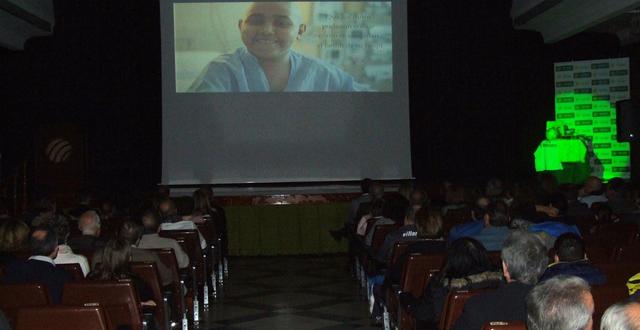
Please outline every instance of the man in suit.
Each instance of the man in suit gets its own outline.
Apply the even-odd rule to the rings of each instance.
[[[536,283],[548,264],[547,250],[543,242],[537,235],[522,231],[514,231],[505,239],[501,253],[503,274],[506,282],[497,289],[471,298],[466,303],[462,314],[453,328],[457,330],[468,329],[481,329],[484,324],[491,321],[526,321],[526,311],[525,298]]]
[[[68,242],[68,244],[73,251],[94,251],[105,246],[105,242],[99,239],[100,235],[101,221],[97,211],[89,210],[82,214],[78,222],[78,227],[82,234],[81,236],[71,238]]]
[[[45,227],[37,227],[33,232],[30,239],[30,247],[32,256],[27,260],[22,262],[14,263],[7,269],[4,279],[6,283],[38,283],[44,285],[49,293],[52,303],[57,304],[61,303],[62,293],[64,284],[72,279],[71,275],[62,269],[56,267],[53,259],[57,256],[58,250],[58,241],[56,233],[52,229]]]

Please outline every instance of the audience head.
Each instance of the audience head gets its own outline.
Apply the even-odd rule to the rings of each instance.
[[[518,230],[511,232],[504,242],[501,254],[504,274],[507,282],[515,281],[532,285],[536,283],[548,264],[547,248],[542,241],[537,235],[524,231]]]
[[[446,188],[445,193],[445,202],[452,205],[461,204],[465,202],[465,191],[463,187],[457,184],[452,184]]]
[[[445,263],[442,269],[442,278],[462,278],[471,275],[488,271],[495,269],[495,267],[492,263],[484,246],[478,241],[469,237],[464,237],[454,241],[447,250],[447,254]]]
[[[537,285],[529,292],[526,299],[527,315],[527,330],[571,330],[586,329],[591,330],[593,322],[592,317],[594,309],[594,303],[589,286],[586,281],[578,277],[573,276],[559,275]]]
[[[203,191],[199,189],[193,192],[193,197],[194,205],[193,214],[201,215],[205,215],[210,213],[212,208],[210,201],[210,196]]]
[[[491,202],[489,198],[485,196],[481,196],[479,197],[478,197],[474,206],[472,207],[471,212],[472,219],[477,220],[484,220],[484,218],[487,213],[487,209],[489,205]]]
[[[151,210],[148,210],[144,211],[141,218],[143,227],[144,227],[145,233],[157,233],[160,227],[160,222],[158,216],[155,211]]]
[[[374,199],[371,204],[370,211],[372,217],[378,217],[383,215],[384,208],[385,204],[383,199]]]
[[[53,228],[55,231],[58,239],[58,243],[59,245],[66,244],[70,233],[70,230],[68,222],[64,221],[61,221],[54,223]]]
[[[374,180],[371,184],[370,189],[371,189],[370,193],[372,194],[374,199],[382,199],[384,196],[384,186],[381,182],[375,181]]]
[[[625,181],[621,178],[613,178],[607,183],[606,194],[606,195],[608,199],[612,199],[618,197],[625,197],[626,191],[626,185]]]
[[[366,194],[370,193],[370,189],[372,182],[373,181],[369,178],[364,178],[360,183],[361,192],[364,194]]]
[[[599,178],[594,176],[590,176],[585,182],[581,190],[582,195],[597,194],[602,192],[603,186],[602,180]]]
[[[440,213],[436,211],[427,209],[423,207],[416,211],[415,216],[415,222],[417,229],[419,238],[428,238],[430,239],[441,238],[443,229],[442,217]]]
[[[160,212],[161,217],[172,216],[178,215],[177,208],[174,201],[170,198],[169,197],[165,197],[164,199],[160,201],[158,208],[159,214]]]
[[[29,236],[30,229],[28,225],[22,221],[14,219],[4,221],[0,225],[0,251],[9,252],[24,250],[26,247],[27,239]]]
[[[142,235],[143,229],[142,225],[134,221],[130,220],[125,220],[120,226],[118,234],[118,238],[126,241],[131,245],[137,245]]]
[[[52,258],[52,259],[56,257],[58,249],[58,238],[56,232],[49,227],[36,227],[33,231],[31,235],[30,242],[30,246],[31,254],[35,256],[46,256]]]
[[[602,330],[635,330],[640,329],[640,303],[636,301],[627,301],[623,302],[617,303],[608,308],[602,316],[600,328]]]
[[[414,206],[423,206],[427,205],[428,197],[425,191],[421,189],[415,189],[411,192],[410,199],[410,204]]]
[[[554,244],[555,258],[555,262],[570,262],[585,259],[585,245],[583,239],[575,233],[565,233],[557,237]]]
[[[47,197],[42,197],[36,204],[36,210],[39,214],[41,216],[51,216],[55,215],[56,211],[56,202],[53,198]]]
[[[593,215],[596,221],[600,224],[610,223],[614,222],[614,216],[613,211],[609,205],[603,203],[599,205],[599,207],[593,213]]]
[[[83,213],[80,217],[78,223],[78,227],[83,235],[100,236],[101,221],[100,217],[97,212],[93,210],[90,210]]]
[[[405,212],[404,225],[416,224],[415,218],[417,211],[422,208],[418,206],[410,206],[406,208]]]
[[[495,198],[502,195],[504,189],[502,180],[501,180],[497,178],[491,178],[487,183],[485,189],[485,193],[488,197],[493,198]]]
[[[508,208],[505,202],[499,201],[489,203],[484,216],[485,223],[493,227],[497,227],[508,226],[510,221],[508,214]]]
[[[131,244],[127,241],[121,238],[116,238],[107,242],[105,246],[101,251],[101,262],[92,273],[88,275],[88,278],[100,280],[115,280],[129,277],[130,272],[129,263],[131,260]]]

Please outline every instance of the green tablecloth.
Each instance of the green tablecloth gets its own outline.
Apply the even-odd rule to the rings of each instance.
[[[347,241],[336,242],[329,234],[329,230],[342,227],[347,216],[349,204],[345,203],[331,203],[327,204],[277,205],[247,206],[226,206],[227,224],[229,248],[229,254],[235,256],[262,256],[314,254],[347,252]]]

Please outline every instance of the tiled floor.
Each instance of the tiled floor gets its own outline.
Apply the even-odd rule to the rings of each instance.
[[[224,283],[222,294],[200,315],[203,319],[199,324],[199,329],[380,329],[370,322],[367,303],[358,297],[358,288],[347,268],[347,256],[342,256],[306,257],[233,258],[229,260],[229,277]]]

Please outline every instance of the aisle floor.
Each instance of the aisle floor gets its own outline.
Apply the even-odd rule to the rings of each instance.
[[[229,260],[229,278],[225,280],[222,295],[201,314],[203,319],[200,323],[199,329],[378,329],[369,318],[368,304],[358,297],[358,288],[355,280],[347,269],[347,256],[313,256],[311,257],[295,257],[233,258]]]

